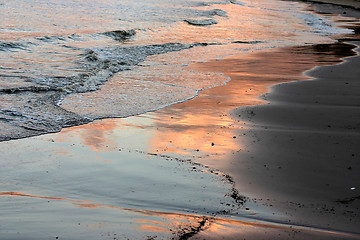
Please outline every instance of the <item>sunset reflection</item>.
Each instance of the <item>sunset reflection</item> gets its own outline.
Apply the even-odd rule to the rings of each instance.
[[[82,143],[94,151],[111,151],[117,149],[121,142],[127,143],[129,139],[125,136],[132,135],[137,146],[150,152],[162,152],[198,156],[209,156],[222,155],[243,149],[240,140],[242,136],[236,135],[233,129],[247,129],[246,122],[242,122],[241,118],[233,120],[235,116],[231,116],[231,110],[235,108],[257,104],[267,103],[260,96],[268,91],[269,86],[279,83],[310,79],[302,73],[316,66],[332,64],[340,62],[339,58],[346,56],[353,55],[352,46],[341,43],[306,46],[268,50],[253,54],[227,58],[220,61],[212,61],[190,65],[187,69],[197,71],[223,73],[232,79],[227,84],[201,91],[194,99],[167,107],[158,111],[124,119],[110,119],[72,128],[64,129],[62,133],[78,134]],[[142,144],[137,137],[137,131],[150,132],[149,139],[142,138]],[[60,135],[57,140],[61,141],[66,134]],[[340,49],[347,49],[347,52]]]
[[[231,57],[224,60],[193,64],[189,68],[198,71],[222,72],[232,80],[225,85],[201,91],[197,97],[186,102],[174,105],[150,114],[151,118],[155,119],[155,124],[159,130],[155,133],[150,143],[152,152],[163,152],[183,154],[195,154],[199,153],[214,155],[223,155],[232,151],[237,151],[242,148],[240,141],[241,136],[235,136],[233,129],[246,128],[246,123],[228,113],[234,108],[267,103],[258,96],[265,94],[270,86],[278,83],[311,79],[302,73],[317,66],[340,63],[339,57],[354,55],[352,46],[341,43],[330,44],[275,49],[244,56]],[[198,161],[207,161],[203,159]]]
[[[0,192],[0,196],[17,197],[24,197],[37,198],[51,200],[58,200],[70,202],[78,204],[88,204],[92,202],[88,201],[83,201],[68,199],[69,198],[51,197],[43,196],[27,194],[18,192]]]
[[[172,234],[181,234],[186,232],[191,231],[192,227],[197,227],[199,221],[204,217],[196,215],[157,211],[149,210],[137,209],[125,208],[114,206],[99,204],[93,202],[87,201],[74,200],[66,198],[56,197],[50,197],[37,195],[33,195],[17,192],[0,192],[0,197],[26,197],[42,199],[51,200],[63,201],[71,203],[73,206],[85,209],[113,209],[118,211],[122,211],[131,212],[137,214],[135,222],[137,231],[150,232],[154,232]],[[90,223],[84,224],[88,228],[101,228],[105,227],[108,223],[98,222],[96,223]],[[143,216],[141,218],[138,216]]]
[[[18,192],[0,192],[0,196],[17,197],[27,197],[63,201],[72,203],[76,207],[87,209],[112,209],[116,211],[122,211],[135,213],[135,221],[125,221],[121,224],[127,224],[129,228],[135,227],[136,231],[143,232],[146,234],[152,233],[165,234],[164,236],[172,236],[178,239],[183,239],[183,236],[192,236],[196,234],[197,238],[202,239],[217,239],[221,238],[232,239],[238,239],[238,236],[256,236],[256,234],[261,234],[265,231],[269,234],[275,234],[275,236],[282,236],[280,234],[287,236],[295,231],[303,234],[326,234],[330,236],[354,237],[351,233],[341,232],[334,232],[330,230],[293,225],[285,223],[254,219],[241,220],[222,217],[214,217],[180,213],[172,212],[165,212],[150,210],[125,208],[100,204],[92,203],[87,201],[73,200],[65,198],[50,197],[35,195],[31,195]],[[85,224],[78,223],[77,225],[86,227],[88,229],[106,229],[108,226],[117,223],[101,222],[90,222]]]
[[[135,222],[137,226],[136,231],[149,232],[166,233],[168,234],[181,235],[192,231],[204,222],[207,228],[211,223],[210,218],[198,215],[187,214],[172,212],[164,212],[151,210],[137,209],[125,208],[113,206],[97,204],[90,204],[74,203],[77,207],[84,208],[95,209],[108,208],[120,211],[127,211],[138,214],[140,216],[144,216],[140,219],[139,216]]]
[[[117,147],[117,143],[114,134],[114,130],[122,129],[122,123],[120,119],[113,120],[109,120],[101,122],[94,122],[86,125],[71,127],[73,128],[66,128],[62,130],[62,132],[57,139],[57,141],[65,141],[66,134],[78,134],[81,140],[84,145],[89,147],[93,151],[100,152],[109,151],[109,149],[113,149]]]

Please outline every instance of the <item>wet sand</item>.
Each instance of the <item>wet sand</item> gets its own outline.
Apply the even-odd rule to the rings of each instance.
[[[194,65],[189,67],[198,70],[222,72],[232,80],[226,85],[202,91],[196,98],[158,111],[124,119],[99,121],[86,125],[65,129],[60,133],[2,143],[2,150],[10,152],[1,166],[0,186],[2,187],[0,207],[4,215],[0,225],[0,232],[9,239],[87,239],[94,236],[104,239],[296,239],[360,239],[359,225],[360,189],[359,168],[360,113],[359,106],[359,57],[354,50],[359,43],[353,40],[352,44],[342,43],[303,46],[266,50],[248,55]],[[48,230],[41,230],[46,222]],[[341,59],[347,57],[344,64]]]
[[[3,159],[0,171],[0,208],[3,213],[0,229],[3,239],[89,239],[93,237],[103,239],[321,239],[360,239],[359,226],[359,150],[357,146],[360,136],[358,122],[359,118],[358,73],[359,56],[354,55],[355,46],[347,43],[337,43],[265,50],[253,54],[198,64],[190,67],[198,70],[223,72],[232,79],[228,84],[203,91],[194,99],[153,112],[124,119],[108,119],[81,126],[64,129],[59,133],[7,142],[0,144]],[[319,67],[303,76],[304,71],[324,65],[335,65],[328,67]],[[271,91],[262,98],[257,97],[267,92],[271,85]],[[295,82],[273,86],[276,82]],[[347,63],[338,64],[347,56]],[[321,79],[312,81],[310,75]],[[345,72],[346,78],[338,79]]]
[[[359,161],[360,151],[358,147],[360,140],[360,122],[359,95],[360,85],[358,81],[360,57],[348,58],[345,63],[335,66],[318,68],[306,73],[317,80],[276,85],[264,97],[269,103],[253,107],[240,108],[232,112],[232,116],[246,123],[248,130],[237,131],[237,136],[246,135],[247,139],[242,142],[243,147],[234,156],[232,161],[226,166],[218,166],[223,170],[233,176],[239,191],[247,196],[252,195],[252,199],[256,204],[270,206],[271,211],[258,214],[271,220],[276,219],[298,225],[315,226],[321,228],[359,233],[360,218],[359,214],[360,202],[360,195],[358,183],[360,182],[359,172],[360,166]]]
[[[344,43],[331,44],[277,49],[265,51],[244,57],[226,59],[214,62],[207,62],[193,67],[199,70],[210,70],[223,72],[232,79],[227,85],[203,91],[198,97],[190,101],[172,106],[148,115],[150,119],[155,119],[155,125],[158,130],[153,138],[153,151],[165,154],[186,154],[196,162],[227,173],[232,176],[238,192],[250,198],[245,205],[246,209],[255,215],[246,218],[250,226],[232,222],[215,223],[193,239],[237,239],[241,236],[247,239],[281,239],[289,237],[293,239],[359,239],[358,225],[360,221],[358,191],[359,151],[357,147],[360,137],[358,122],[360,118],[358,105],[359,99],[357,82],[359,57],[349,57],[355,55],[355,46]],[[268,87],[276,83],[294,81],[296,82],[271,87],[271,91],[260,99],[256,97],[266,92]],[[262,219],[266,224],[254,227],[253,224]],[[349,75],[339,81],[337,77],[345,72]],[[312,80],[321,73],[325,73],[319,80]],[[315,67],[315,69],[304,76],[303,72]],[[348,57],[346,63],[341,63],[343,57]],[[248,106],[233,110],[234,106]],[[341,64],[328,67],[315,66]],[[255,102],[260,105],[252,106]]]
[[[304,231],[294,231],[293,235],[277,230],[252,232],[252,230],[234,227],[217,235],[218,231],[209,230],[202,233],[195,239],[237,239],[241,236],[247,239],[359,239],[360,179],[359,147],[360,137],[360,84],[359,80],[360,72],[360,56],[347,57],[344,63],[333,66],[317,67],[301,75],[300,73],[312,64],[321,65],[330,59],[326,52],[342,57],[349,45],[325,46],[317,45],[311,54],[318,54],[317,50],[323,51],[324,58],[313,56],[313,61],[300,57],[307,52],[302,49],[296,57],[296,48],[288,49],[292,57],[287,55],[278,51],[256,55],[254,62],[259,62],[260,70],[255,67],[244,71],[241,63],[231,60],[225,60],[223,69],[227,75],[231,76],[232,82],[243,79],[245,74],[255,72],[256,78],[263,78],[261,73],[271,73],[272,77],[266,76],[269,80],[276,77],[281,81],[287,81],[296,78],[294,82],[272,86],[269,92],[260,97],[267,102],[256,106],[244,107],[231,111],[231,116],[247,127],[238,131],[236,137],[241,139],[242,148],[235,153],[230,161],[213,165],[232,175],[239,191],[246,196],[253,196],[255,212],[261,217],[273,221],[285,222],[299,226],[310,226],[321,229],[328,229],[336,234],[314,232],[309,234]],[[249,84],[248,92],[261,92],[267,85],[253,87]],[[337,236],[336,232],[355,233],[351,235]],[[272,59],[268,66],[263,64],[262,59]],[[267,211],[257,210],[258,206],[268,206]],[[360,41],[352,40],[352,44],[359,46]],[[223,65],[207,63],[213,68]],[[298,81],[307,79],[312,81]],[[246,135],[246,140],[241,136]],[[358,55],[360,49],[356,49]]]
[[[339,6],[355,8],[356,9],[360,9],[360,1],[356,0],[309,0],[309,2],[315,2],[329,4],[339,5]]]
[[[187,154],[197,162],[222,171],[232,176],[238,192],[250,198],[245,205],[247,210],[254,213],[252,224],[261,219],[265,221],[266,225],[245,227],[239,224],[214,220],[213,225],[196,235],[194,239],[280,239],[360,239],[360,233],[358,227],[360,223],[359,160],[360,125],[359,92],[360,60],[358,47],[360,43],[357,35],[347,43],[338,43],[276,49],[246,56],[228,58],[221,61],[209,62],[192,66],[197,70],[222,72],[232,79],[227,85],[203,91],[198,97],[190,101],[163,109],[147,116],[156,120],[157,133],[153,144],[154,150],[168,154]],[[276,226],[286,224],[286,228],[279,230]]]

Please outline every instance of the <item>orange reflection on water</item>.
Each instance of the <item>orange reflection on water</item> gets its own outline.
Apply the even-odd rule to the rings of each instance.
[[[225,239],[229,240],[248,239],[360,239],[360,235],[333,230],[299,225],[295,225],[284,223],[253,219],[239,220],[216,217],[210,219],[211,223],[196,235],[196,239],[205,239],[210,240]]]
[[[349,237],[355,237],[356,240],[360,236],[344,232],[339,232],[323,229],[319,229],[310,227],[293,225],[282,223],[252,219],[251,218],[242,220],[196,215],[172,212],[165,212],[150,210],[134,209],[98,204],[88,201],[83,201],[57,197],[50,197],[26,194],[18,192],[0,192],[0,196],[27,197],[71,202],[75,206],[86,209],[95,209],[108,208],[121,211],[128,211],[144,217],[138,218],[133,222],[129,222],[130,224],[137,223],[136,230],[144,232],[154,232],[170,234],[181,239],[182,236],[191,236],[196,234],[197,238],[214,239],[224,238],[227,239],[238,239],[239,236],[257,236],[253,234],[259,234],[263,236],[269,233],[275,234],[275,236],[281,236],[278,234],[285,234],[285,236],[295,231],[301,233],[321,234],[320,236],[331,236],[333,235]],[[106,222],[84,224],[88,228],[102,228],[107,226]]]
[[[237,144],[233,141],[233,135],[228,130],[232,122],[229,121],[227,116],[217,116],[223,121],[220,121],[212,116],[208,116],[205,112],[187,112],[180,116],[179,115],[169,120],[165,113],[165,119],[158,118],[155,122],[159,130],[155,132],[154,136],[150,139],[151,151],[154,152],[160,151],[165,152],[169,152],[183,154],[193,154],[197,152],[206,153],[213,153],[222,154],[229,150],[237,148]]]
[[[178,235],[191,231],[199,226],[200,222],[204,220],[203,216],[187,214],[171,212],[164,212],[151,210],[147,210],[126,208],[119,207],[106,205],[96,204],[89,204],[75,203],[74,205],[82,208],[97,209],[104,208],[108,208],[115,209],[121,211],[127,211],[138,214],[144,216],[144,218],[137,219],[136,222],[138,225],[137,230],[145,232],[155,232],[168,233]],[[209,222],[206,223],[209,224]]]
[[[302,73],[316,66],[332,64],[340,62],[339,58],[345,55],[351,55],[352,46],[337,43],[329,44],[297,47],[268,50],[249,55],[233,57],[218,61],[211,61],[203,63],[194,64],[188,68],[196,70],[220,72],[230,77],[231,81],[224,85],[201,91],[198,96],[191,100],[165,108],[149,114],[155,121],[155,125],[158,129],[151,140],[151,151],[156,152],[162,151],[183,154],[193,154],[198,151],[203,153],[220,155],[241,149],[240,140],[241,136],[235,135],[234,128],[245,128],[246,124],[237,119],[229,116],[229,112],[235,108],[265,103],[265,101],[257,97],[268,91],[269,86],[279,83],[292,81],[310,79]]]
[[[219,23],[203,27],[195,26],[182,22],[178,23],[172,27],[175,29],[171,31],[162,32],[160,40],[168,42],[175,42],[180,39],[189,43],[198,42],[208,42],[227,43],[238,40],[253,41],[261,41],[278,40],[282,41],[286,39],[292,40],[301,37],[296,35],[301,32],[294,33],[294,29],[302,30],[301,34],[306,34],[306,28],[301,20],[292,15],[285,9],[289,5],[264,0],[252,1],[247,7],[240,4],[214,4],[211,8],[203,6],[198,7],[199,10],[204,10],[219,9],[223,10],[227,17],[215,16],[214,19]],[[305,7],[300,4],[293,6],[294,12],[299,11]],[[157,30],[152,38],[158,40],[158,34]],[[281,11],[273,11],[272,8],[277,8]],[[283,20],[287,24],[280,24]],[[276,20],[277,24],[273,24]],[[255,6],[258,5],[263,7]]]
[[[116,120],[111,120],[98,122],[94,122],[86,125],[77,126],[70,128],[65,128],[60,132],[64,134],[60,134],[57,137],[57,141],[66,141],[67,134],[77,134],[81,141],[83,145],[87,146],[93,151],[100,151],[98,152],[108,151],[117,147],[117,145],[114,134],[113,134],[115,129],[122,129],[121,120],[117,119]]]
[[[136,213],[144,216],[144,218],[139,219],[135,222],[140,225],[136,229],[139,231],[147,232],[170,233],[181,239],[182,236],[196,234],[197,239],[239,239],[239,236],[246,237],[250,237],[259,236],[259,238],[264,239],[271,234],[275,237],[270,239],[282,238],[283,236],[288,237],[290,233],[295,233],[316,236],[318,235],[320,240],[324,237],[330,238],[334,236],[355,237],[352,239],[359,239],[359,236],[344,232],[340,232],[324,229],[299,225],[294,225],[286,223],[268,221],[264,220],[248,218],[245,215],[243,220],[237,219],[232,219],[220,217],[215,217],[169,212],[125,208],[96,204],[74,204],[83,208],[109,208]]]
[[[163,232],[171,234],[175,233],[179,229],[191,229],[191,226],[197,225],[202,216],[193,215],[189,214],[185,214],[147,210],[125,208],[93,203],[95,202],[87,201],[74,200],[67,198],[55,197],[51,197],[36,195],[27,194],[18,192],[0,192],[0,196],[19,197],[23,197],[38,198],[42,199],[64,201],[69,202],[74,206],[86,209],[95,209],[108,208],[117,210],[122,211],[126,211],[141,215],[145,217],[143,219],[139,219],[134,222],[138,224],[137,230],[147,232]],[[89,228],[100,228],[104,227],[108,224],[102,222],[98,223],[85,224],[85,226]],[[148,219],[150,216],[152,220]]]
[[[87,201],[75,200],[67,198],[56,197],[52,197],[36,195],[27,194],[19,192],[0,192],[0,196],[19,197],[24,197],[37,198],[51,200],[56,200],[69,202],[75,206],[86,209],[97,209],[106,208],[115,209],[121,211],[128,211],[142,215],[147,216],[151,216],[158,217],[162,220],[156,221],[157,220],[142,219],[138,219],[136,222],[140,224],[139,230],[160,232],[167,231],[171,228],[177,228],[181,226],[192,224],[192,223],[197,221],[200,216],[187,214],[183,214],[163,212],[150,210],[146,210],[126,208],[119,207],[100,204],[96,204],[95,202]],[[98,223],[92,227],[98,227]]]
[[[109,142],[107,138],[107,136],[111,135],[111,133],[117,126],[118,125],[114,122],[113,121],[109,121],[100,124],[98,123],[86,125],[86,127],[82,129],[81,134],[81,135],[85,137],[82,138],[84,142],[82,143],[85,145],[90,146],[93,151],[104,151],[107,145],[108,146],[114,144],[113,142]]]
[[[138,231],[156,232],[168,232],[169,230],[168,228],[159,226],[154,226],[154,224],[157,225],[165,225],[161,222],[151,221],[142,220],[140,220],[136,223],[140,223],[142,225],[136,229],[140,230]]]
[[[0,196],[4,196],[19,197],[23,197],[38,198],[52,200],[59,200],[71,202],[79,204],[88,204],[92,202],[88,201],[84,201],[74,200],[66,198],[54,197],[50,197],[35,195],[26,194],[18,192],[0,192]]]

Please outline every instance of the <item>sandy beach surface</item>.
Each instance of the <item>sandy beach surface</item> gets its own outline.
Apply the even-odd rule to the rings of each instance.
[[[308,2],[315,2],[329,4],[339,5],[339,6],[355,8],[356,9],[360,9],[360,1],[358,0],[311,0]]]
[[[198,70],[222,72],[232,79],[227,85],[203,91],[196,99],[161,110],[149,115],[160,123],[154,146],[157,151],[163,151],[167,154],[187,152],[198,162],[215,169],[219,169],[233,177],[238,192],[250,198],[245,205],[247,210],[254,213],[252,224],[219,220],[213,220],[212,225],[192,238],[197,239],[359,239],[360,208],[359,175],[360,136],[359,81],[359,47],[358,34],[348,43],[339,43],[277,49],[240,57],[205,63],[193,67]],[[315,5],[320,12],[329,12],[329,6]],[[266,224],[260,226],[255,224],[257,220],[265,220]],[[357,17],[357,11],[347,13]],[[280,82],[290,82],[272,86]],[[338,12],[340,8],[332,6]],[[192,151],[200,151],[196,155]]]
[[[246,239],[359,239],[359,191],[358,187],[359,151],[358,144],[360,139],[359,124],[360,115],[358,90],[359,57],[355,55],[356,46],[342,43],[324,45],[277,49],[239,58],[226,59],[219,62],[209,62],[196,66],[204,70],[216,69],[224,71],[232,80],[225,86],[204,91],[198,98],[154,113],[153,116],[160,117],[161,126],[155,146],[167,154],[199,148],[205,155],[194,156],[195,161],[216,169],[220,169],[232,176],[238,191],[249,197],[245,207],[255,215],[246,217],[255,220],[266,220],[266,224],[260,226],[214,220],[214,225],[199,234],[193,239],[241,239],[240,236]],[[257,100],[259,105],[239,108],[231,111],[231,107],[250,105],[254,103],[254,98],[275,82],[292,80],[294,82],[272,86],[270,91]],[[165,116],[173,116],[174,125],[164,120]],[[169,150],[169,141],[178,148]],[[339,64],[334,66],[314,67],[329,64]],[[345,62],[341,63],[340,58],[347,57]],[[307,69],[313,69],[305,74],[301,74]],[[175,132],[182,132],[179,138]],[[231,119],[238,119],[235,123]]]
[[[347,58],[345,62],[338,65],[326,67],[318,67],[306,73],[307,77],[316,78],[310,81],[298,81],[272,86],[270,92],[262,96],[268,103],[233,110],[231,116],[238,119],[243,125],[244,130],[238,130],[234,137],[241,140],[241,146],[229,161],[211,163],[214,167],[219,168],[233,176],[238,190],[246,196],[253,196],[249,199],[255,206],[250,207],[262,217],[271,221],[285,222],[299,226],[309,226],[336,231],[357,233],[353,236],[342,236],[338,239],[357,239],[359,235],[359,221],[360,193],[358,188],[359,178],[358,170],[360,166],[358,158],[360,153],[358,145],[360,140],[359,123],[360,116],[358,91],[360,86],[358,81],[359,71],[359,56]],[[294,234],[293,239],[334,239],[336,235],[321,236]],[[292,67],[269,71],[274,74],[280,70],[283,77],[287,70],[294,71]],[[270,55],[276,59],[279,53],[281,61],[285,54],[281,52],[275,52]],[[229,239],[235,239],[243,233],[243,229],[234,235],[230,235]],[[260,205],[270,207],[263,211],[256,208]],[[249,85],[247,91],[257,91],[256,87]],[[277,239],[278,230],[274,232],[272,238]],[[241,79],[242,73],[232,72]],[[247,239],[257,239],[252,233]],[[260,239],[269,239],[269,236],[261,236]],[[263,55],[267,60],[268,52]],[[291,76],[295,76],[291,71]]]
[[[84,125],[64,129],[58,133],[4,142],[0,144],[3,160],[0,164],[0,239],[212,239],[360,239],[360,80],[360,54],[359,27],[355,20],[344,24],[354,24],[355,34],[328,44],[298,46],[263,50],[250,54],[190,65],[188,69],[223,73],[232,79],[227,84],[201,91],[194,99],[152,112],[122,119],[105,119]],[[344,12],[342,8],[316,5],[316,11],[323,13]],[[346,9],[349,17],[359,17],[359,11]]]

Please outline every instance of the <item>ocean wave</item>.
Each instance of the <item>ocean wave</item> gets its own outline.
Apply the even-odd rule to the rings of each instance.
[[[308,26],[312,28],[314,33],[319,33],[326,36],[337,34],[349,34],[353,33],[353,30],[347,28],[343,28],[335,27],[332,22],[328,21],[325,20],[320,18],[316,15],[308,13],[304,14],[303,13],[300,17]]]
[[[91,121],[85,117],[79,115],[65,110],[58,106],[58,102],[63,98],[63,93],[48,91],[43,92],[21,92],[21,94],[0,93],[3,103],[0,109],[0,122],[2,129],[0,133],[0,141],[38,135],[51,132],[59,132],[63,127],[83,124]]]
[[[25,47],[25,45],[20,43],[12,42],[10,42],[0,41],[0,51],[5,51],[15,49],[24,49]]]
[[[217,24],[217,21],[213,19],[185,19],[184,21],[189,24],[191,25],[200,26],[205,26]]]
[[[128,30],[119,30],[104,32],[103,34],[112,38],[115,40],[119,41],[123,41],[128,39],[136,35],[136,33],[135,29],[132,29]]]
[[[207,11],[207,14],[210,16],[215,16],[228,17],[226,11],[219,9],[215,9]]]
[[[136,81],[136,85],[131,78],[126,82],[127,89],[133,90],[119,95],[123,86],[117,87],[111,91],[107,92],[103,99],[107,104],[86,100],[82,102],[83,94],[98,90],[101,85],[113,78],[114,74],[123,71],[132,69],[136,66],[141,67],[140,63],[144,62],[146,58],[152,55],[157,55],[189,49],[195,47],[214,45],[210,43],[194,43],[190,44],[172,43],[161,44],[138,46],[116,46],[101,48],[95,48],[84,50],[78,63],[83,72],[70,76],[57,76],[45,75],[37,77],[23,79],[21,76],[17,76],[19,84],[15,86],[3,86],[0,90],[0,94],[5,103],[0,110],[0,124],[10,130],[0,133],[0,141],[15,138],[37,135],[49,132],[56,132],[65,127],[86,123],[98,118],[126,116],[152,111],[177,102],[181,102],[194,97],[199,89],[179,86],[164,82]],[[65,108],[62,104],[68,96],[77,97],[80,102],[73,110]],[[90,103],[94,103],[96,108],[91,108],[93,112],[84,112],[79,111],[88,109]],[[130,108],[122,108],[116,101],[125,102]],[[120,83],[124,84],[126,80],[122,79]],[[104,108],[113,110],[104,112]],[[89,95],[96,96],[96,92]],[[189,79],[195,76],[188,75]]]
[[[157,109],[164,106],[189,99],[197,94],[201,89],[223,83],[223,77],[215,75],[208,76],[203,73],[192,73],[183,69],[189,63],[221,58],[236,52],[244,53],[266,48],[297,42],[296,38],[281,38],[290,24],[281,25],[289,19],[281,17],[291,16],[290,23],[299,25],[301,28],[289,29],[293,35],[326,36],[336,33],[349,33],[350,30],[335,27],[322,16],[311,13],[302,15],[304,11],[266,1],[260,4],[249,1],[223,0],[203,1],[199,0],[167,4],[158,9],[151,4],[146,5],[142,15],[137,13],[139,2],[128,8],[130,14],[124,13],[120,20],[117,16],[123,9],[116,9],[109,19],[100,12],[91,12],[88,19],[76,19],[72,17],[63,23],[60,17],[44,25],[15,26],[12,30],[5,28],[3,34],[6,38],[0,40],[1,66],[2,73],[1,77],[0,95],[3,100],[1,108],[0,124],[5,121],[12,124],[14,136],[21,136],[21,132],[16,126],[33,132],[22,135],[56,131],[63,127],[89,121],[93,118],[126,116]],[[64,105],[60,105],[64,99],[69,102],[70,97],[75,103],[73,107],[74,111],[83,108],[84,114],[64,110]],[[113,85],[113,91],[102,91],[115,79],[120,85]],[[106,109],[102,101],[115,103]],[[121,109],[121,105],[132,106],[129,111]],[[250,32],[244,25],[255,26]],[[219,23],[220,28],[207,27]],[[265,20],[260,17],[262,13],[267,14]],[[222,45],[204,48],[199,46]],[[123,88],[129,92],[119,93]],[[117,113],[114,109],[115,104],[119,109]],[[269,26],[270,32],[262,26]],[[10,32],[18,35],[7,36]],[[94,107],[88,106],[92,100]],[[260,14],[254,16],[251,11]],[[192,47],[200,47],[188,51]],[[134,114],[133,109],[139,109]],[[18,16],[13,16],[16,21]]]
[[[238,41],[233,41],[232,43],[247,44],[258,44],[266,42],[264,41],[246,41],[236,40]]]
[[[12,94],[22,92],[40,92],[57,91],[61,91],[61,89],[59,89],[53,88],[49,86],[35,85],[31,85],[29,86],[23,86],[15,87],[7,86],[9,87],[0,88],[0,92],[3,93],[7,93]]]
[[[67,40],[66,37],[62,36],[58,35],[60,36],[45,36],[34,38],[40,41],[46,42],[61,41],[65,41]]]
[[[199,14],[200,19],[185,19],[184,21],[189,24],[191,25],[198,26],[204,26],[213,25],[218,23],[213,17],[219,16],[220,17],[228,17],[226,11],[219,9],[211,9],[213,10],[208,10],[200,11]]]
[[[195,43],[191,44],[171,43],[165,43],[167,44],[162,44],[139,46],[126,47],[122,46],[117,46],[102,48],[87,49],[83,56],[83,61],[79,63],[89,73],[79,76],[75,76],[64,78],[64,82],[62,84],[64,91],[71,92],[84,92],[97,90],[99,85],[103,84],[105,82],[114,74],[118,72],[131,69],[131,67],[137,65],[145,60],[147,56],[163,54],[165,53],[179,51],[197,46],[206,46],[210,44],[206,43]],[[47,79],[52,82],[38,82],[36,83],[46,84],[50,83],[53,86],[53,82],[52,79]]]
[[[229,2],[233,4],[235,4],[243,6],[245,5],[245,3],[240,1],[234,0],[230,0]]]

